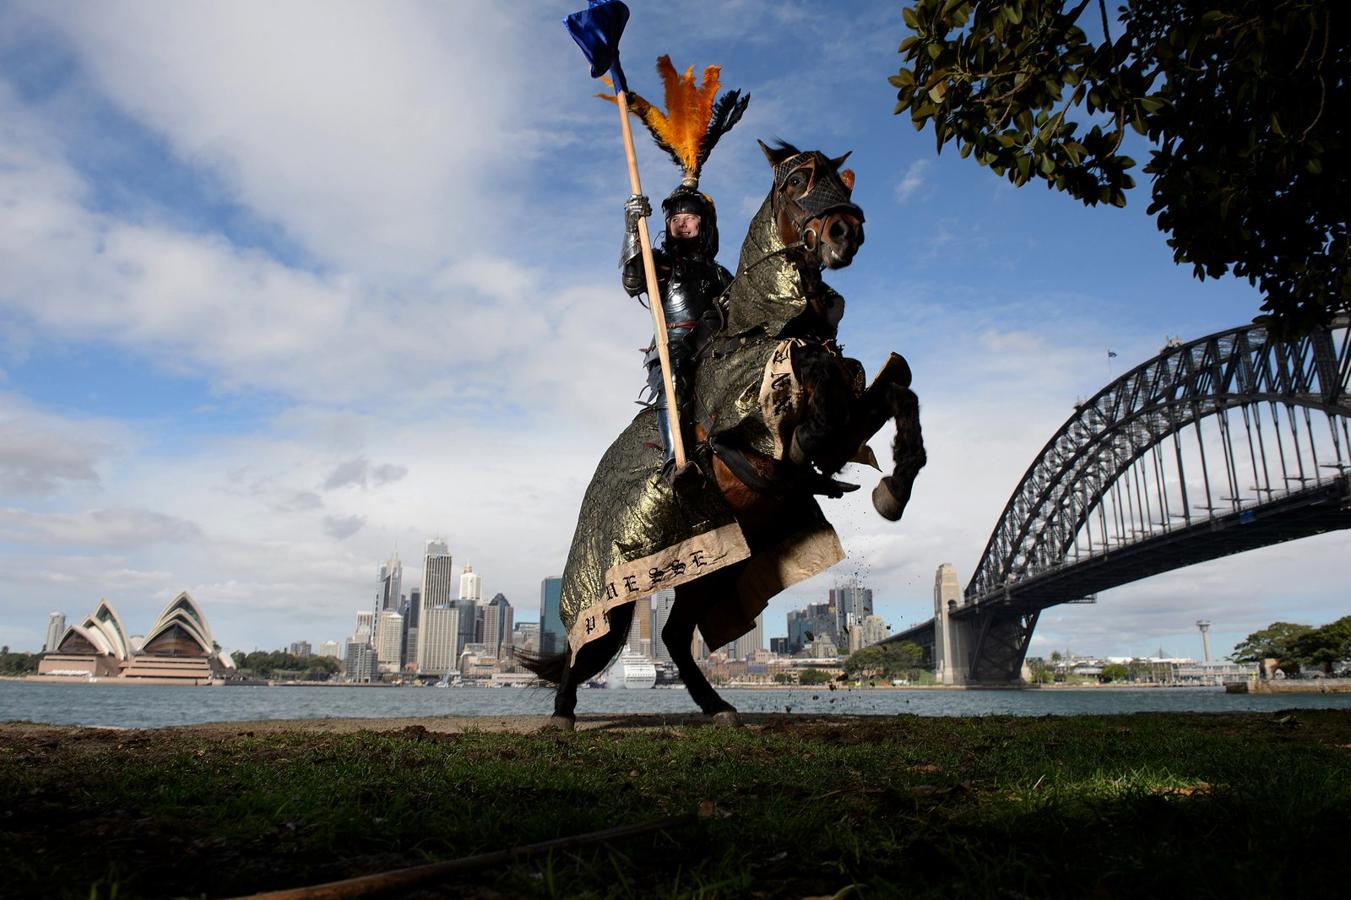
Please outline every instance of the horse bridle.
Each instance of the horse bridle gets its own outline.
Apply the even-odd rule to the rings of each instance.
[[[860,223],[864,220],[863,211],[852,201],[847,188],[839,178],[824,178],[814,177],[810,190],[798,198],[791,198],[786,194],[789,177],[807,162],[813,162],[815,169],[833,170],[834,163],[818,151],[808,151],[791,156],[774,167],[774,190],[780,197],[780,203],[791,203],[798,213],[792,217],[793,228],[800,236],[800,241],[796,243],[810,252],[815,251],[819,238],[815,230],[808,227],[811,221],[822,218],[834,212],[847,211],[856,215]]]

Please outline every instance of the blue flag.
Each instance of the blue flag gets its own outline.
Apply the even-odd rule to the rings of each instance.
[[[619,61],[619,39],[630,15],[626,5],[618,0],[589,0],[588,8],[570,15],[564,19],[564,25],[583,51],[591,65],[591,76],[595,79],[609,70],[617,91],[627,92],[627,85]]]

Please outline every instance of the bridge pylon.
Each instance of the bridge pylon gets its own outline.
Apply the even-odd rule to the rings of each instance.
[[[938,567],[935,578],[934,593],[934,629],[933,656],[934,670],[939,683],[947,685],[963,685],[968,682],[970,650],[972,636],[969,621],[952,616],[965,601],[953,564],[945,563]]]

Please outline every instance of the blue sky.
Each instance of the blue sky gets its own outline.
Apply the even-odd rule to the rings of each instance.
[[[232,650],[343,638],[373,595],[376,567],[397,548],[413,577],[423,542],[436,535],[530,618],[542,578],[561,571],[579,499],[602,451],[633,412],[650,320],[619,288],[615,266],[626,180],[615,115],[559,21],[579,3],[166,2],[0,2],[0,501],[0,548],[11,574],[0,597],[0,643],[37,650],[52,609],[78,620],[105,596],[136,631],[184,588],[200,600],[220,641]],[[719,204],[724,264],[733,265],[746,224],[769,184],[755,139],[781,138],[836,155],[850,149],[868,238],[853,266],[830,277],[850,303],[840,339],[871,370],[894,348],[913,364],[931,461],[902,524],[883,523],[860,496],[826,504],[851,558],[771,604],[766,633],[783,634],[783,615],[857,571],[874,588],[879,610],[896,626],[928,617],[935,567],[951,561],[965,583],[1016,481],[1073,407],[1174,336],[1189,339],[1248,321],[1260,299],[1235,279],[1201,283],[1174,263],[1137,190],[1124,210],[1089,208],[1035,185],[1016,190],[892,115],[901,23],[898,3],[687,2],[676,5],[635,1],[622,52],[632,88],[656,98],[655,57],[669,52],[677,66],[722,64],[724,85],[751,93],[750,111],[714,152],[703,183]],[[1343,542],[1335,534],[1158,577],[1044,615],[1032,651],[1199,654],[1193,621],[1209,617],[1217,650],[1278,618],[1322,624],[1346,612],[1333,561]],[[666,157],[645,141],[638,150],[647,192],[662,197],[677,179]]]

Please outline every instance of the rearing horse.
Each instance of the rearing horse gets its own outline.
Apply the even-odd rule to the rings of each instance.
[[[726,320],[703,344],[694,389],[697,446],[693,455],[712,482],[702,489],[674,491],[660,476],[661,454],[653,410],[641,412],[605,453],[585,494],[563,578],[562,614],[569,629],[569,650],[553,656],[521,656],[526,666],[558,686],[551,728],[572,729],[578,686],[600,672],[626,642],[636,600],[670,587],[676,594],[661,636],[691,696],[703,711],[723,723],[736,723],[736,710],[716,693],[694,661],[691,646],[696,626],[713,650],[749,631],[771,596],[843,559],[843,552],[814,495],[838,496],[856,487],[832,478],[848,461],[872,461],[865,443],[890,417],[897,421],[893,472],[873,490],[874,505],[885,518],[899,520],[925,457],[909,367],[894,353],[865,390],[862,364],[843,356],[834,339],[845,301],[821,280],[821,269],[847,267],[863,242],[863,211],[850,199],[854,174],[820,152],[760,144],[775,173],[773,187],[750,225],[735,279],[719,306]]]

